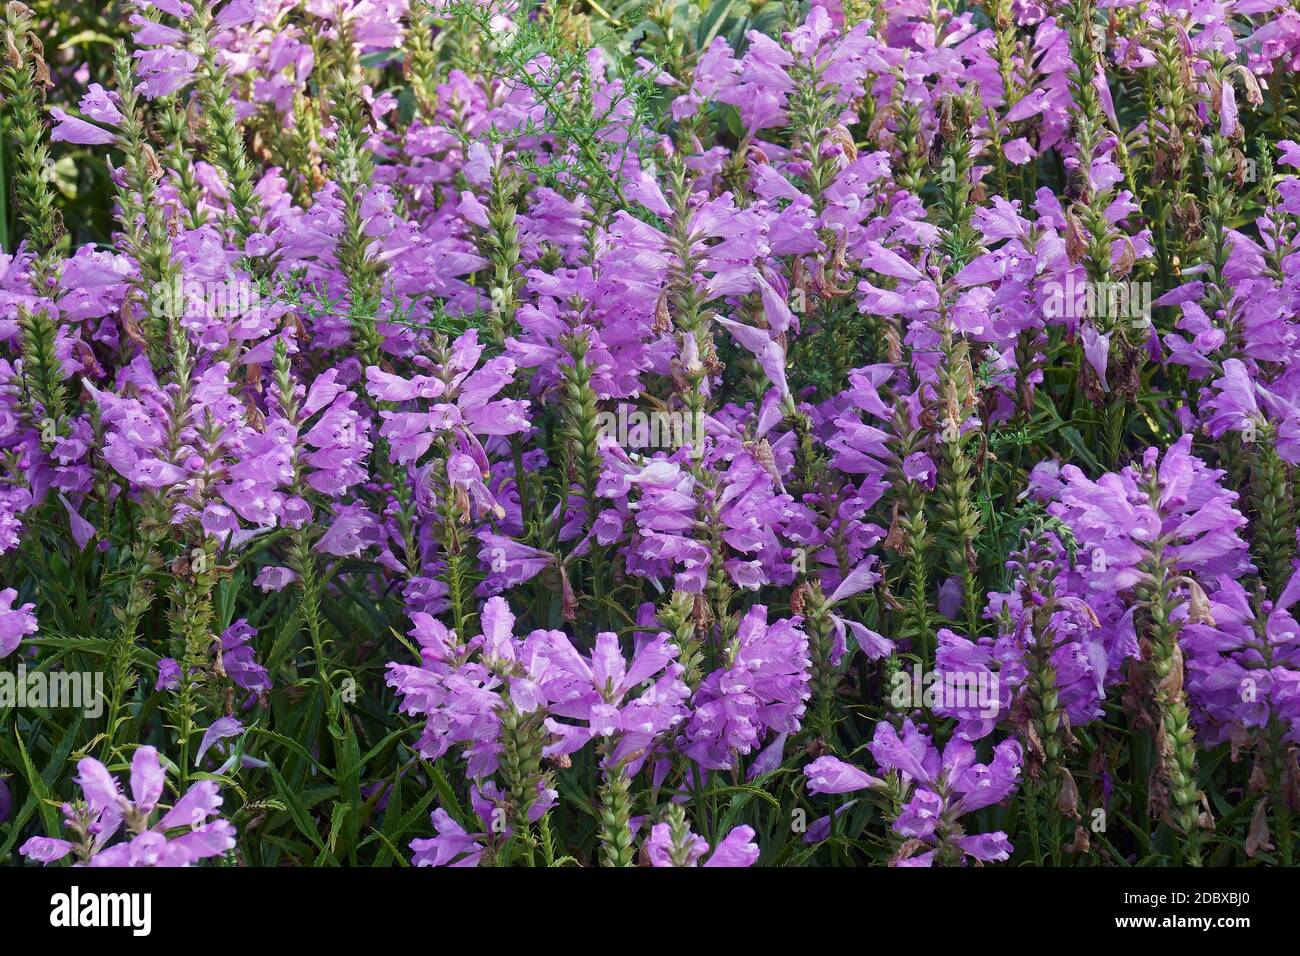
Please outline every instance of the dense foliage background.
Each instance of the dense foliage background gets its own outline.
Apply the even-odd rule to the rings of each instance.
[[[0,859],[68,865],[1011,865],[1292,864],[1300,792],[1300,638],[1294,489],[1300,453],[1298,10],[1287,0],[834,0],[797,3],[408,0],[162,0],[106,6],[59,1],[5,6],[0,88]]]

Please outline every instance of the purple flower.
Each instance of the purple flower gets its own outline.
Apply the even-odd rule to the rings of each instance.
[[[1005,739],[995,746],[993,760],[986,764],[977,763],[974,745],[963,737],[954,737],[940,755],[930,738],[906,720],[901,735],[889,722],[878,722],[869,750],[882,770],[898,773],[908,796],[892,827],[900,834],[937,847],[935,856],[910,854],[908,865],[929,865],[936,859],[945,859],[947,854],[976,856],[999,846],[1011,851],[1004,833],[982,834],[982,839],[969,844],[957,818],[1008,799],[1017,787],[1023,753],[1018,742]]]
[[[57,122],[50,134],[52,140],[81,145],[105,145],[115,142],[115,134],[85,121],[71,116],[55,106],[50,113]]]
[[[426,728],[418,744],[419,752],[429,760],[440,757],[456,744],[465,747],[469,760],[469,776],[476,779],[486,777],[496,770],[498,760],[502,680],[480,661],[471,660],[472,645],[463,643],[440,622],[426,613],[416,612],[411,615],[414,626],[410,633],[421,646],[421,665],[417,667],[395,663],[389,663],[387,682],[402,699],[401,712],[426,716]],[[504,655],[509,648],[498,629],[495,652]],[[483,647],[482,637],[474,640],[473,647]],[[489,620],[495,615],[505,616],[499,611],[489,611]]]
[[[748,754],[761,745],[769,732],[796,733],[802,724],[805,701],[809,698],[810,662],[807,637],[799,627],[799,618],[767,622],[767,607],[755,605],[741,622],[730,654],[731,664],[706,676],[691,699],[691,714],[683,734],[683,751],[705,769],[729,769],[735,766],[737,755]]]
[[[804,767],[804,773],[808,780],[808,791],[813,794],[839,794],[853,792],[881,785],[882,781],[869,775],[863,771],[832,756],[823,756]]]
[[[1240,575],[1250,565],[1245,543],[1238,534],[1246,519],[1233,507],[1238,495],[1219,484],[1224,472],[1212,470],[1191,453],[1191,436],[1185,435],[1161,456],[1158,449],[1148,449],[1139,463],[1091,482],[1077,467],[1067,466],[1060,472],[1063,483],[1050,510],[1068,525],[1086,556],[1082,562],[1090,589],[1112,593],[1128,589],[1145,579],[1140,564],[1152,553],[1172,561],[1178,570],[1208,577],[1218,574]]]
[[[75,838],[32,837],[19,850],[23,856],[48,865],[76,852],[79,865],[176,867],[189,865],[203,859],[224,854],[235,846],[235,828],[216,814],[222,802],[216,783],[208,779],[196,783],[154,823],[149,822],[164,792],[165,774],[154,747],[142,746],[133,755],[129,782],[130,796],[125,796],[105,766],[91,757],[79,761],[77,781],[83,792],[84,803],[63,805],[64,828]],[[126,832],[122,841],[108,845],[124,825]]]
[[[280,566],[269,566],[263,568],[254,579],[253,585],[265,591],[278,592],[290,584],[297,580],[297,574],[289,568]]]
[[[4,658],[16,650],[23,637],[37,632],[37,623],[33,612],[34,604],[28,603],[14,608],[13,603],[17,597],[17,591],[11,587],[0,590],[0,658]]]
[[[249,706],[255,698],[264,698],[272,686],[268,672],[257,661],[250,642],[259,632],[247,624],[246,619],[239,618],[220,637],[222,667],[228,677],[238,686],[250,692],[244,706]]]
[[[678,650],[663,632],[643,642],[629,661],[624,656],[616,633],[598,633],[590,659],[579,654],[565,635],[556,631],[541,631],[530,636],[527,647],[532,661],[528,670],[549,703],[548,709],[552,715],[580,721],[575,724],[548,718],[545,725],[555,738],[545,751],[547,757],[572,754],[594,738],[615,738],[606,763],[611,767],[628,760],[635,771],[656,739],[679,725],[685,718],[685,703],[689,690],[681,679],[682,667],[675,662]]]
[[[115,94],[110,93],[97,83],[91,83],[87,92],[80,101],[80,109],[91,119],[97,122],[115,126],[119,125],[123,120],[123,116],[118,108]]]
[[[234,717],[223,717],[215,721],[205,730],[195,757],[195,767],[201,766],[203,757],[208,750],[222,741],[234,737],[241,736],[244,732],[243,725]]]
[[[175,690],[179,688],[181,681],[181,671],[179,663],[174,658],[161,658],[158,663],[158,675],[155,682],[155,690]]]
[[[431,816],[437,835],[431,838],[412,840],[410,845],[413,851],[412,861],[417,867],[430,866],[446,866],[473,867],[477,866],[483,851],[482,834],[469,834],[442,809],[438,807]]]
[[[751,827],[744,825],[734,827],[719,841],[713,851],[701,865],[698,861],[709,853],[709,843],[703,838],[688,831],[680,849],[675,847],[671,827],[666,822],[654,825],[646,844],[646,852],[653,867],[694,866],[743,868],[752,866],[758,859],[760,849],[754,842],[755,832]],[[674,862],[674,856],[680,854],[681,863]]]
[[[1179,638],[1186,657],[1186,687],[1193,709],[1198,739],[1208,747],[1232,739],[1238,746],[1243,731],[1265,729],[1274,721],[1290,742],[1300,742],[1300,625],[1291,613],[1300,595],[1300,571],[1293,562],[1293,574],[1275,601],[1252,600],[1242,584],[1224,575],[1212,582],[1207,599],[1209,617],[1184,621]]]
[[[997,619],[999,631],[992,648],[1000,688],[1011,698],[1010,706],[1000,693],[1000,716],[1015,712],[1020,696],[1027,691],[1032,655],[1041,647],[1047,649],[1054,675],[1056,693],[1072,727],[1079,727],[1102,716],[1106,687],[1122,678],[1122,663],[1134,652],[1122,627],[1125,618],[1113,597],[1104,601],[1088,591],[1083,572],[1070,562],[1058,535],[1046,532],[1007,562],[1014,575],[1014,590],[1008,593],[990,593],[986,616]],[[992,725],[980,724],[987,734]]]

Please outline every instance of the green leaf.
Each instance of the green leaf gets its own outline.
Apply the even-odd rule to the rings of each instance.
[[[280,773],[273,764],[267,764],[279,798],[283,801],[289,814],[299,831],[309,839],[318,849],[327,854],[329,853],[309,812],[299,796],[284,780]]]

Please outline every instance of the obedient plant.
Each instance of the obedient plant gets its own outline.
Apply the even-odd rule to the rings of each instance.
[[[1300,510],[1300,144],[1296,13],[1271,0],[933,0],[624,4],[520,0],[133,0],[112,22],[15,0],[4,5],[0,100],[0,858],[49,865],[645,866],[1294,864],[1300,807]]]

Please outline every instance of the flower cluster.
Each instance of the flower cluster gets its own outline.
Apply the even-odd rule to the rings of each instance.
[[[165,792],[166,776],[155,748],[147,746],[137,749],[131,761],[129,798],[123,794],[118,783],[104,765],[91,757],[79,761],[77,781],[85,798],[76,804],[66,803],[62,806],[64,832],[74,840],[34,836],[21,847],[22,856],[47,865],[75,853],[79,865],[107,867],[183,867],[203,859],[224,854],[235,846],[235,828],[216,814],[223,801],[213,780],[197,781],[156,822],[149,822]],[[111,842],[125,828],[125,841]]]
[[[16,0],[4,6],[0,96],[6,222],[0,225],[0,735],[0,816],[0,840],[28,860],[96,865],[591,865],[1295,863],[1300,791],[1300,512],[1300,145],[1294,141],[1300,17],[1267,0],[978,0],[810,0],[782,5],[683,3],[656,6],[633,26],[596,4],[518,0],[132,0],[113,21],[89,11],[34,12]],[[82,673],[104,678],[85,714],[59,695]],[[239,804],[220,818],[213,769]],[[128,798],[108,770],[131,767]]]

